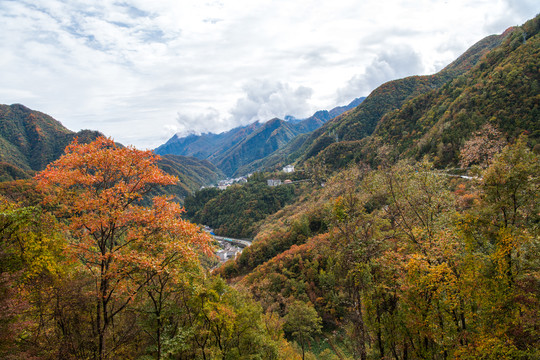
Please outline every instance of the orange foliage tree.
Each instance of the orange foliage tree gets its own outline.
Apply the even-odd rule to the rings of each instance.
[[[195,225],[181,219],[182,208],[167,197],[153,197],[151,205],[145,206],[142,200],[154,186],[175,184],[178,179],[161,171],[155,163],[159,158],[150,151],[143,151],[130,147],[118,147],[112,139],[101,137],[92,143],[80,145],[76,140],[66,148],[64,155],[36,176],[39,188],[45,192],[45,203],[53,208],[57,216],[64,221],[72,239],[69,248],[71,255],[80,261],[84,270],[93,281],[92,290],[95,294],[96,302],[94,325],[97,357],[101,359],[109,357],[113,348],[114,336],[113,318],[129,307],[138,293],[146,287],[154,277],[165,272],[179,271],[179,264],[197,261],[199,252],[210,253],[210,238],[199,230]]]

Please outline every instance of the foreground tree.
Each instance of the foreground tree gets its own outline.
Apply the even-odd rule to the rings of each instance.
[[[42,294],[51,292],[51,284],[57,281],[67,264],[62,262],[63,240],[59,235],[58,229],[54,218],[37,207],[26,207],[18,203],[12,202],[0,195],[0,354],[0,358],[4,359],[25,358],[33,358],[42,348],[43,323],[47,322],[47,316],[38,320],[43,308],[41,300]]]
[[[291,334],[300,344],[302,351],[302,359],[305,359],[305,350],[306,342],[313,339],[313,335],[320,333],[322,328],[322,319],[318,316],[317,312],[312,305],[301,301],[296,301],[292,304],[291,304],[285,317],[285,322],[284,327],[285,331]]]
[[[198,252],[210,252],[210,239],[195,226],[181,219],[182,208],[165,197],[154,197],[150,206],[143,206],[142,199],[154,186],[175,184],[177,178],[164,173],[155,165],[158,158],[150,151],[141,151],[131,147],[119,147],[110,139],[102,137],[89,144],[79,144],[76,140],[67,147],[63,156],[37,175],[38,187],[45,192],[45,202],[64,223],[72,238],[68,252],[81,263],[88,276],[92,278],[94,283],[93,291],[96,299],[94,325],[96,349],[95,357],[101,359],[108,358],[118,341],[117,326],[112,326],[116,316],[127,309],[136,296],[157,276],[178,268],[177,263],[197,261]]]
[[[464,216],[460,225],[467,245],[471,250],[477,272],[483,275],[474,279],[474,291],[469,292],[478,305],[473,324],[475,331],[471,333],[469,346],[459,354],[459,359],[487,358],[492,359],[535,359],[540,357],[540,334],[537,330],[540,326],[540,266],[538,259],[540,248],[540,176],[540,158],[527,148],[526,137],[520,137],[515,144],[506,146],[482,174],[479,205]]]
[[[349,335],[353,344],[353,355],[362,360],[367,359],[368,330],[366,323],[366,306],[363,302],[371,297],[384,300],[384,294],[376,293],[378,287],[373,280],[377,280],[377,265],[374,260],[379,256],[381,251],[380,241],[377,237],[381,226],[381,221],[375,217],[373,213],[368,213],[366,207],[369,197],[366,191],[362,191],[364,177],[369,172],[366,167],[352,166],[328,182],[328,189],[334,194],[338,195],[332,207],[329,219],[332,226],[337,230],[333,235],[335,246],[341,250],[335,254],[336,264],[334,271],[337,275],[338,281],[343,287],[349,314],[346,321]],[[379,340],[379,349],[381,358],[384,357],[384,352]],[[380,313],[378,301],[372,301]],[[376,338],[381,339],[380,332]]]

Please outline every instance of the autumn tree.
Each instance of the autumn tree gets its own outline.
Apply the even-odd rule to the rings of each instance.
[[[245,359],[278,359],[278,349],[284,346],[282,337],[281,324],[277,324],[277,328],[269,329],[260,307],[245,290],[229,287],[221,278],[213,276],[205,278],[197,276],[176,285],[174,291],[166,294],[155,288],[152,303],[162,305],[159,316],[153,307],[149,307],[154,314],[162,319],[161,344],[155,344],[161,349],[157,352],[151,347],[146,347],[147,353],[152,352],[156,359],[199,359],[203,360],[218,359],[228,360]]]
[[[462,280],[461,256],[463,248],[452,226],[456,213],[454,197],[448,188],[449,177],[440,174],[426,161],[415,164],[402,161],[390,168],[377,170],[367,177],[366,190],[372,195],[367,205],[376,209],[371,215],[384,218],[386,224],[376,238],[383,236],[382,253],[373,260],[374,267],[378,265],[379,273],[373,278],[374,288],[381,289],[367,300],[368,320],[375,335],[380,357],[387,353],[400,354],[405,358],[409,356],[423,358],[448,358],[450,349],[464,341],[466,328],[465,313],[469,308],[466,295],[457,292]]]
[[[301,301],[296,301],[289,306],[287,314],[285,317],[285,322],[284,327],[285,331],[291,334],[300,344],[302,351],[302,358],[304,360],[306,343],[313,338],[313,335],[320,333],[322,328],[322,319],[321,319],[312,305]]]
[[[472,337],[470,346],[459,358],[478,358],[479,354],[491,358],[538,358],[540,351],[538,347],[540,339],[537,329],[540,325],[539,309],[540,305],[539,269],[538,256],[540,245],[539,227],[540,219],[539,197],[540,177],[540,158],[527,147],[526,138],[520,137],[515,144],[506,146],[483,173],[480,185],[480,201],[463,220],[461,226],[467,244],[474,256],[477,272],[487,276],[478,276],[474,283],[475,289],[471,294],[477,298],[478,307],[484,311],[477,311],[475,322],[476,330],[481,336]]]
[[[141,200],[154,186],[174,184],[178,179],[165,173],[155,165],[158,158],[150,151],[141,151],[131,147],[117,146],[112,139],[101,137],[92,143],[80,145],[76,140],[66,148],[65,154],[36,176],[39,188],[45,193],[45,202],[63,222],[71,237],[69,253],[81,263],[88,276],[93,279],[93,291],[95,298],[94,330],[95,334],[95,357],[101,359],[109,358],[114,350],[116,326],[112,326],[114,318],[128,308],[138,294],[158,275],[168,271],[174,263],[184,261],[197,261],[198,252],[209,252],[209,237],[201,232],[197,227],[181,219],[182,208],[165,197],[153,197],[151,206],[143,206]]]
[[[460,151],[460,166],[465,167],[476,164],[484,168],[488,165],[495,155],[499,153],[506,144],[506,140],[504,136],[498,128],[490,123],[488,121],[464,144]]]
[[[44,312],[41,299],[43,293],[50,292],[51,286],[66,265],[63,261],[62,255],[64,243],[62,238],[59,234],[55,219],[37,207],[26,207],[19,203],[11,202],[0,195],[0,309],[0,357],[7,360],[16,353],[20,356],[31,357],[43,350],[43,339],[47,334],[43,326],[47,321],[47,317],[42,317],[40,322],[38,316]]]
[[[335,270],[344,287],[350,315],[349,322],[351,339],[354,344],[353,353],[363,360],[367,358],[366,346],[368,339],[364,301],[368,293],[377,287],[370,282],[374,278],[376,266],[373,260],[379,255],[380,245],[376,238],[379,225],[377,219],[366,211],[366,206],[369,199],[367,192],[361,190],[364,177],[368,171],[367,167],[351,166],[334,177],[327,185],[328,190],[336,197],[330,215],[330,222],[336,230],[334,236],[335,246],[341,250],[335,255],[338,266]],[[384,353],[380,345],[380,352],[383,357]],[[383,294],[376,295],[382,299]]]

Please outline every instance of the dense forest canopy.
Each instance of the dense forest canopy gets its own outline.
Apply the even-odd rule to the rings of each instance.
[[[351,358],[368,359],[390,358],[469,359],[533,359],[540,355],[538,331],[540,298],[538,252],[540,248],[539,213],[540,158],[527,148],[525,137],[504,148],[476,178],[461,178],[437,171],[429,162],[415,163],[404,161],[390,167],[372,170],[365,166],[352,166],[334,176],[327,184],[320,199],[304,204],[302,218],[288,224],[276,219],[268,226],[269,232],[259,234],[256,242],[235,261],[219,269],[221,274],[249,288],[265,309],[285,316],[287,310],[297,299],[313,304],[323,320],[324,328]],[[274,239],[289,239],[287,247],[277,257],[272,247],[284,243]],[[324,225],[310,228],[320,218]]]

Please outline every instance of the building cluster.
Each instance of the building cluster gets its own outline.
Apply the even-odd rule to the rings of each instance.
[[[219,181],[217,186],[220,190],[224,190],[228,187],[234,184],[239,183],[237,184],[247,183],[247,177],[243,176],[244,177],[241,177],[230,179],[221,180]]]
[[[216,187],[221,190],[225,190],[230,186],[234,184],[238,184],[247,183],[248,179],[252,174],[247,174],[249,175],[236,178],[221,180],[218,182],[217,186],[206,186],[209,187]],[[283,181],[279,179],[267,179],[267,186],[277,186],[285,184],[291,184],[292,182],[291,180],[287,180]],[[293,173],[295,170],[294,165],[289,164],[281,169],[285,173]],[[201,189],[205,189],[204,185]]]
[[[247,183],[248,179],[252,174],[248,174],[247,176],[244,176],[236,178],[221,180],[218,182],[217,186],[212,186],[214,185],[208,186],[202,186],[201,189],[208,188],[216,187],[221,190],[224,190],[230,186],[234,184],[240,184]]]
[[[267,185],[270,186],[277,186],[282,185],[282,180],[278,179],[267,179]]]
[[[216,252],[216,254],[218,257],[221,263],[222,263],[230,259],[234,259],[238,254],[241,254],[242,250],[242,248],[234,245],[226,241],[219,241],[221,249]]]
[[[279,179],[268,179],[267,181],[267,185],[270,186],[277,186],[291,184],[293,183],[293,181],[289,179],[283,181]]]
[[[292,182],[291,180],[287,180],[283,181],[279,179],[267,179],[267,185],[270,186],[277,186],[285,184],[291,184]],[[294,166],[295,165],[288,165],[284,167],[283,168],[283,172],[286,173],[292,173],[295,171]]]
[[[288,165],[284,167],[283,168],[283,172],[288,173],[293,173],[295,171],[294,166],[295,165]]]

